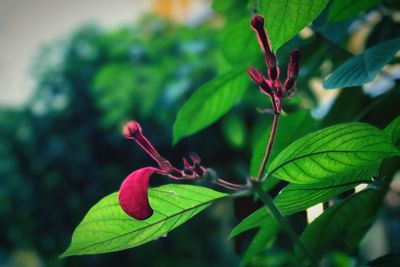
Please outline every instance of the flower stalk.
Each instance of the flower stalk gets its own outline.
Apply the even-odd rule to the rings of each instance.
[[[272,152],[273,147],[275,140],[278,125],[280,113],[274,113],[273,116],[273,120],[271,130],[268,141],[265,153],[256,178],[255,181],[260,181],[262,177],[267,164]]]
[[[260,72],[252,67],[247,70],[250,77],[259,88],[261,92],[268,96],[271,102],[273,113],[273,120],[268,141],[262,162],[260,165],[257,176],[251,179],[253,191],[259,196],[268,212],[280,225],[294,243],[310,261],[313,265],[317,266],[317,262],[313,256],[299,238],[285,217],[280,212],[274,203],[273,199],[269,195],[262,187],[262,177],[271,155],[276,136],[278,125],[280,115],[282,111],[282,99],[293,96],[297,93],[296,84],[296,80],[299,73],[300,66],[299,62],[300,58],[300,51],[296,49],[291,52],[289,64],[287,70],[287,77],[282,88],[279,78],[280,69],[277,65],[276,55],[272,52],[268,37],[264,27],[264,18],[260,16],[254,16],[251,21],[251,27],[256,33],[262,52],[264,53],[266,66],[268,69],[268,79]]]

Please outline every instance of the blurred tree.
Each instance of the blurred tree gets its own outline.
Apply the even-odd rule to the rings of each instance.
[[[2,228],[0,258],[18,249],[34,250],[43,258],[46,266],[61,266],[65,264],[75,266],[109,266],[118,262],[138,266],[187,266],[187,260],[194,266],[202,266],[210,260],[202,256],[208,254],[215,266],[221,266],[232,260],[226,256],[230,249],[221,244],[217,248],[214,235],[221,235],[218,224],[206,218],[177,232],[176,237],[148,245],[158,257],[147,257],[144,249],[112,255],[68,259],[64,261],[57,261],[58,254],[68,245],[70,233],[91,205],[104,195],[117,190],[120,183],[128,173],[136,167],[151,161],[131,142],[127,143],[119,134],[122,123],[132,118],[142,121],[148,133],[161,151],[170,150],[170,129],[177,110],[192,91],[216,74],[216,68],[220,59],[217,52],[216,30],[206,26],[196,27],[196,30],[153,17],[146,17],[134,26],[127,26],[111,31],[105,31],[94,25],[86,25],[68,37],[43,47],[39,53],[32,68],[36,81],[36,89],[28,104],[22,111],[0,109],[0,214]],[[209,225],[210,235],[200,235],[205,223]],[[186,241],[195,234],[197,242],[187,246]],[[176,153],[175,160],[179,159],[188,150]],[[184,254],[179,258],[170,257],[170,254]]]

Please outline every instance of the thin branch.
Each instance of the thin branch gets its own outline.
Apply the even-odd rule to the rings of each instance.
[[[256,176],[256,181],[259,181],[261,178],[264,172],[266,166],[270,157],[275,139],[279,118],[280,113],[274,112],[274,114],[272,126],[268,142],[264,156],[263,160],[260,166],[257,177]]]

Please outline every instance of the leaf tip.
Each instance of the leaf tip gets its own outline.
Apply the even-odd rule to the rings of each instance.
[[[174,132],[172,140],[172,146],[175,146],[180,140],[181,139],[178,134],[174,134],[176,133]]]
[[[70,251],[70,247],[68,247],[63,253],[59,255],[58,259],[63,259],[65,258],[73,255]]]

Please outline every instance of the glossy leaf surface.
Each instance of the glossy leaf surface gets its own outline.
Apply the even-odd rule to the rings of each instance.
[[[62,254],[62,257],[74,255],[91,254],[95,254],[122,250],[130,248],[158,239],[185,222],[212,204],[213,201],[227,195],[201,186],[183,185],[172,184],[149,189],[149,200],[154,212],[152,216],[146,220],[141,221],[133,219],[126,214],[121,208],[118,201],[118,193],[114,193],[107,196],[92,207],[73,233],[71,244],[67,250]]]
[[[265,17],[265,25],[267,29],[272,48],[272,50],[276,52],[279,48],[298,33],[316,18],[323,10],[329,1],[325,0],[313,1],[315,0],[304,0],[300,1],[296,0],[274,0],[270,1],[266,0],[262,0],[260,3],[260,13]]]
[[[380,162],[385,158],[390,156],[399,155],[399,151],[392,143],[389,137],[379,129],[367,124],[359,123],[345,123],[329,127],[313,133],[309,134],[293,143],[278,155],[268,168],[268,172],[279,178],[290,182],[302,184],[324,183],[327,186],[348,183],[358,178],[360,170],[367,167]]]

